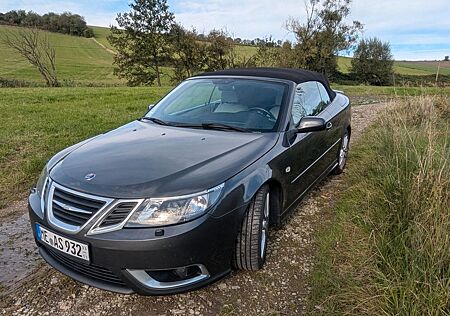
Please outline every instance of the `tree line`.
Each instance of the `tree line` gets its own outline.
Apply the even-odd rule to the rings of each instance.
[[[270,37],[254,41],[257,47],[257,53],[249,57],[237,53],[237,46],[242,40],[232,38],[225,30],[213,30],[208,34],[198,34],[195,29],[189,30],[176,23],[174,14],[170,11],[166,0],[135,0],[130,5],[131,11],[118,14],[116,19],[118,26],[111,26],[111,34],[108,39],[117,52],[114,58],[114,73],[121,78],[126,79],[129,85],[150,85],[154,83],[161,85],[162,67],[169,67],[174,69],[170,76],[175,83],[200,72],[242,67],[279,67],[308,69],[322,73],[332,80],[339,75],[337,59],[340,52],[354,50],[356,55],[352,62],[352,76],[361,82],[373,84],[389,84],[393,74],[393,60],[389,45],[376,39],[358,41],[364,26],[358,21],[350,21],[350,0],[307,0],[306,5],[306,20],[291,18],[286,21],[286,29],[294,35],[295,41],[275,41]]]
[[[18,10],[13,10],[5,13],[0,13],[0,24],[24,27],[36,28],[44,30],[77,36],[90,37],[94,36],[93,30],[87,26],[85,18],[77,14],[73,14],[69,12],[65,12],[61,14],[50,12],[43,15],[40,15],[32,11]]]

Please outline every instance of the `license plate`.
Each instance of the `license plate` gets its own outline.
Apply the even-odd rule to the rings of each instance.
[[[88,245],[74,241],[56,234],[37,224],[36,225],[36,229],[37,239],[46,244],[62,252],[77,258],[85,260],[89,262],[89,252]]]

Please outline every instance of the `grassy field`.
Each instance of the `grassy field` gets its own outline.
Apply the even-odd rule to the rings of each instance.
[[[398,74],[405,75],[415,75],[419,76],[424,75],[436,74],[439,62],[435,61],[394,61],[394,72]],[[338,70],[344,73],[349,73],[351,68],[351,58],[347,57],[338,57]],[[441,62],[440,74],[446,75],[450,75],[450,62],[445,62]]]
[[[113,55],[107,51],[91,39],[84,38],[49,32],[44,32],[48,37],[50,42],[55,48],[56,52],[57,70],[60,80],[68,80],[86,84],[92,82],[108,84],[124,84],[117,77],[113,75]],[[29,81],[39,82],[43,82],[40,75],[37,70],[26,61],[15,51],[0,43],[0,73],[0,77],[11,78]],[[11,32],[16,32],[21,28],[6,26],[0,26],[0,37]]]
[[[439,73],[445,75],[450,75],[450,61],[440,61],[442,62],[434,61],[396,61],[395,65],[394,69],[396,69],[395,67],[402,67],[404,73],[413,75],[430,74],[436,74],[439,63],[440,67]],[[410,71],[410,73],[407,72]]]
[[[422,96],[393,102],[377,124],[351,152],[348,168],[341,192],[327,222],[318,236],[317,260],[312,280],[311,311],[327,315],[450,315],[450,253],[449,249],[450,215],[450,98],[433,96]]]
[[[96,40],[106,47],[112,50],[114,50],[113,46],[111,45],[107,39],[107,37],[110,33],[110,32],[109,28],[94,26],[89,26],[93,29],[94,32],[94,36]]]
[[[48,38],[50,42],[56,51],[56,62],[58,78],[65,85],[78,85],[83,86],[90,85],[99,86],[103,85],[108,86],[125,85],[125,81],[117,78],[113,73],[113,54],[97,43],[92,39],[49,32],[43,32]],[[7,47],[0,40],[0,55],[6,58],[0,58],[0,77],[23,80],[37,83],[45,85],[38,71],[26,61],[15,51]],[[109,28],[94,27],[95,39],[107,48],[111,48],[106,38]],[[0,25],[0,38],[6,34],[18,32],[22,28]],[[171,84],[171,80],[169,76],[171,69],[167,67],[163,67],[163,72],[162,81],[163,85],[167,85]]]
[[[0,209],[11,201],[22,199],[33,185],[40,170],[48,159],[61,149],[94,135],[107,131],[142,116],[146,111],[148,104],[154,103],[170,89],[169,87],[135,88],[118,87],[114,88],[17,88],[1,90],[0,107],[2,118],[0,133]]]

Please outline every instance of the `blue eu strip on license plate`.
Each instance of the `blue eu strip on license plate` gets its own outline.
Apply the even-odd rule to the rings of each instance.
[[[35,225],[36,229],[36,233],[38,241],[39,240],[41,240],[42,236],[39,224],[36,223]]]

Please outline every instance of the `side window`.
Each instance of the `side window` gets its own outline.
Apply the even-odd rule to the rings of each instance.
[[[331,103],[331,100],[327,91],[323,85],[322,83],[318,82],[317,83],[321,97],[322,100],[325,106],[325,107]]]
[[[296,88],[295,95],[292,108],[292,112],[291,114],[294,125],[296,125],[300,122],[301,118],[307,115],[306,113],[305,104],[305,96],[304,98],[305,92],[304,87],[300,83]]]
[[[323,102],[320,94],[318,89],[317,82],[313,81],[309,81],[304,83],[298,84],[296,89],[294,101],[292,109],[292,118],[295,125],[297,125],[302,117],[307,116],[312,116],[316,115],[320,113],[323,107],[322,106]]]

